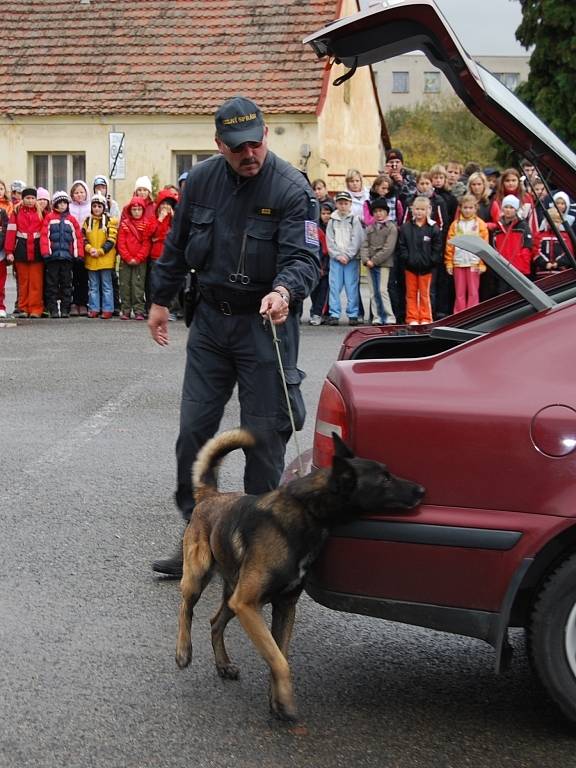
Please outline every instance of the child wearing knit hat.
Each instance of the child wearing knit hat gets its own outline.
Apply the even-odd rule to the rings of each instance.
[[[37,187],[37,197],[38,205],[44,215],[45,215],[51,211],[51,199],[50,194],[48,190],[42,187]]]
[[[70,198],[65,191],[56,191],[52,198],[52,211],[45,216],[42,227],[40,239],[40,247],[45,266],[45,285],[46,307],[51,318],[69,318],[73,288],[73,262],[83,258],[83,236],[76,218],[69,212]],[[58,302],[60,302],[60,316],[58,309]]]
[[[135,183],[133,196],[139,197],[143,199],[145,203],[144,214],[144,218],[148,219],[155,216],[155,204],[153,196],[153,187],[152,182],[149,176],[141,176],[136,179]]]

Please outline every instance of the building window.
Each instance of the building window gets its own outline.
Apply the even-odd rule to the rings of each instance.
[[[519,84],[520,78],[520,73],[514,72],[510,72],[506,73],[494,73],[495,77],[504,85],[511,91],[515,91]]]
[[[69,190],[74,180],[84,180],[86,173],[86,162],[84,153],[32,153],[33,177],[33,182],[36,187],[41,186],[52,191]]]
[[[176,177],[177,179],[182,173],[191,169],[196,164],[216,154],[216,152],[174,152]]]
[[[440,93],[440,72],[424,72],[424,93]]]
[[[392,93],[409,93],[409,72],[392,72]]]

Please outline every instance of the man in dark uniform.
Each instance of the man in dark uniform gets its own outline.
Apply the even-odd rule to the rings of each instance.
[[[297,368],[299,337],[299,309],[319,278],[318,203],[303,174],[267,149],[267,131],[261,111],[252,100],[239,96],[226,101],[215,114],[216,142],[220,154],[201,162],[189,171],[161,259],[156,262],[148,324],[154,340],[163,346],[168,343],[168,306],[190,268],[196,271],[200,297],[189,333],[181,406],[180,431],[176,446],[177,464],[176,503],[187,522],[194,507],[191,468],[200,447],[216,433],[225,407],[237,382],[242,425],[258,436],[258,446],[246,451],[244,487],[247,494],[261,494],[277,487],[283,470],[286,444],[292,432],[269,321],[276,326],[296,429],[302,429],[305,411],[299,385],[304,374]],[[153,562],[154,571],[177,578],[182,574],[182,547],[173,557]]]

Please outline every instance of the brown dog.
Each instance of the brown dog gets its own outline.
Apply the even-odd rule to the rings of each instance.
[[[192,654],[191,631],[193,608],[217,567],[224,580],[223,597],[219,610],[211,620],[213,647],[217,671],[222,678],[238,678],[238,670],[229,660],[223,637],[226,625],[235,615],[271,670],[270,710],[281,720],[295,721],[297,716],[287,655],[295,616],[295,609],[307,570],[318,554],[330,528],[360,516],[383,512],[387,509],[414,508],[426,492],[421,486],[393,475],[381,463],[355,457],[338,436],[333,435],[335,453],[331,469],[317,470],[278,489],[259,496],[248,496],[237,493],[221,493],[217,490],[215,470],[223,457],[232,450],[253,446],[256,440],[248,431],[238,429],[224,433],[208,442],[199,453],[193,471],[196,505],[183,540],[183,570],[176,661],[181,669],[190,663]],[[260,609],[267,603],[272,603],[272,630],[266,625]]]

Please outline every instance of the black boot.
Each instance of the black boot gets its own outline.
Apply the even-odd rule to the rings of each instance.
[[[183,562],[182,542],[171,558],[156,560],[152,563],[152,570],[157,573],[174,579],[178,579],[182,578]]]

